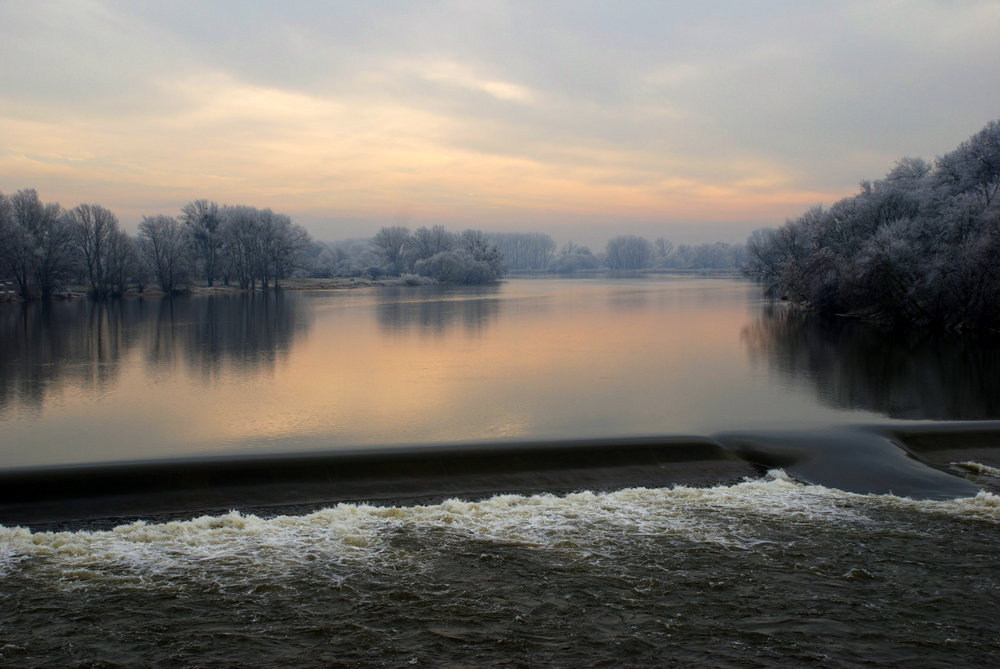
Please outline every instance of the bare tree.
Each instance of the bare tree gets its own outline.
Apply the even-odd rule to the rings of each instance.
[[[455,245],[455,237],[439,224],[431,228],[423,227],[418,228],[409,239],[409,250],[412,262],[429,259],[436,254],[452,250]]]
[[[187,228],[194,258],[208,287],[212,287],[219,270],[220,256],[224,242],[219,207],[216,203],[203,199],[188,202],[182,209],[182,219]]]
[[[311,241],[305,229],[293,223],[287,215],[273,212],[269,209],[260,210],[247,206],[222,207],[222,234],[225,241],[225,263],[226,273],[233,273],[242,289],[253,289],[259,281],[262,288],[279,287],[279,281],[289,276],[292,270],[298,266]]]
[[[256,267],[262,254],[259,231],[260,227],[260,218],[257,210],[252,207],[240,205],[223,207],[224,231],[229,272],[235,277],[241,289],[254,288],[257,277]]]
[[[104,281],[105,293],[110,296],[121,296],[126,293],[132,281],[141,282],[139,274],[140,264],[137,245],[129,235],[120,229],[115,229],[113,233],[108,237],[106,245],[106,260]]]
[[[663,260],[672,253],[674,249],[674,245],[670,240],[660,237],[655,241],[656,253],[658,260]]]
[[[188,265],[184,229],[177,219],[167,215],[156,215],[143,218],[139,226],[139,237],[142,254],[146,264],[163,291],[168,294],[174,293],[186,281]]]
[[[24,189],[5,199],[2,229],[0,233],[0,261],[8,276],[14,280],[22,299],[49,299],[73,272],[72,233],[59,205],[54,203],[42,204],[35,189]]]
[[[280,288],[279,280],[288,278],[293,270],[300,266],[303,257],[312,244],[309,234],[302,226],[292,223],[290,218],[286,215],[281,214],[276,216],[275,222],[276,226],[275,242],[271,249],[269,261],[273,269],[274,285],[275,289]]]
[[[617,270],[637,270],[651,266],[654,251],[651,243],[645,238],[633,235],[620,235],[609,240],[606,247],[606,261],[609,268]]]
[[[409,245],[409,229],[402,226],[382,227],[372,239],[372,245],[379,256],[386,270],[393,275],[397,275],[404,271],[406,266],[406,255]]]
[[[99,205],[80,204],[67,214],[74,233],[74,248],[79,253],[86,268],[91,296],[96,299],[108,295],[110,287],[107,279],[111,239],[119,233],[117,217],[109,210]]]
[[[496,243],[506,260],[507,266],[511,269],[540,270],[545,269],[555,253],[557,246],[555,242],[547,233],[531,233],[511,232],[509,233],[492,233],[488,236]]]

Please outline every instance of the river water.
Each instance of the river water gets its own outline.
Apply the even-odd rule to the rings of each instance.
[[[79,512],[87,501],[69,495],[43,518],[7,496],[0,536],[0,666],[740,666],[997,666],[1000,662],[1000,462],[996,424],[1000,414],[1000,347],[990,340],[891,334],[853,322],[819,323],[763,301],[751,283],[719,278],[515,279],[488,288],[424,287],[130,300],[105,304],[0,305],[0,455],[8,489],[59,497],[64,472],[116,472],[116,482],[163,461],[184,463],[183,477],[206,476],[203,463],[279,462],[267,458],[387,452],[381,467],[430,445],[455,444],[462,455],[519,443],[666,435],[679,440],[670,452],[684,452],[685,435],[719,446],[693,469],[658,454],[657,465],[600,482],[608,466],[562,477],[571,444],[534,476],[532,460],[493,492],[466,468],[441,491],[450,454],[406,474],[407,495],[303,497],[303,483],[272,490],[269,505],[183,506],[180,487],[158,491],[177,502],[169,511],[142,513],[142,491],[116,498],[104,489],[106,515]],[[296,506],[274,502],[274,490],[301,495]],[[411,482],[433,480],[424,497]],[[618,441],[598,452],[627,453]]]

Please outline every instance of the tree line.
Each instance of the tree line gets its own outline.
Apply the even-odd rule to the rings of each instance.
[[[672,269],[731,269],[743,266],[745,247],[722,243],[676,246],[661,237],[653,243],[640,236],[622,235],[612,238],[600,253],[569,241],[560,248],[549,234],[512,232],[489,233],[471,228],[455,234],[438,225],[413,230],[402,226],[383,227],[372,237],[325,243],[312,240],[306,230],[285,214],[244,205],[221,205],[203,198],[185,204],[177,216],[160,214],[143,217],[134,236],[123,230],[115,214],[99,204],[82,204],[68,211],[53,203],[43,203],[34,188],[7,195],[0,193],[0,280],[12,285],[23,300],[48,299],[69,286],[83,285],[94,299],[120,296],[154,287],[167,294],[183,292],[196,285],[212,287],[218,284],[246,289],[279,288],[282,280],[294,277],[405,277],[423,277],[415,280],[473,284],[500,280],[509,269],[567,273],[605,268],[613,270]]]
[[[373,239],[352,239],[322,245],[314,250],[311,265],[316,276],[398,275],[408,273],[422,274],[443,280],[478,282],[478,278],[493,280],[502,276],[504,270],[528,270],[566,274],[580,271],[606,269],[631,271],[649,269],[708,270],[739,270],[746,262],[746,248],[744,244],[711,243],[675,246],[663,237],[652,242],[640,236],[622,235],[611,238],[603,251],[594,252],[589,248],[569,241],[560,248],[549,234],[512,232],[488,233],[469,231],[456,235],[439,226],[431,228],[422,227],[413,232],[401,227],[383,227]],[[478,255],[480,259],[491,258],[488,268],[470,273]],[[444,252],[456,252],[465,259],[446,256],[432,260],[433,256]],[[478,239],[477,246],[468,246],[467,240]],[[471,255],[463,252],[463,248],[471,249]]]
[[[749,238],[747,274],[763,284],[767,293],[819,314],[847,314],[886,324],[954,329],[1000,329],[1000,122],[991,121],[979,132],[931,164],[919,158],[901,158],[882,180],[862,182],[858,194],[841,200],[827,209],[816,207],[780,227],[755,231]]]
[[[429,227],[423,226],[412,232],[405,226],[382,227],[372,238],[347,240],[317,246],[311,261],[313,276],[321,277],[336,276],[365,276],[374,279],[385,276],[417,275],[441,282],[475,284],[496,281],[503,277],[507,270],[507,263],[503,253],[488,235],[480,230],[468,229],[458,233],[450,232],[440,225]]]
[[[632,235],[619,235],[609,240],[603,252],[595,254],[587,247],[568,242],[554,256],[548,266],[549,270],[559,273],[570,273],[578,270],[604,268],[620,271],[634,271],[646,269],[704,270],[738,270],[745,264],[745,246],[720,242],[691,245],[683,244],[676,246],[670,241],[662,237],[652,242],[642,236]]]
[[[120,296],[131,290],[142,292],[151,284],[168,294],[180,292],[197,280],[211,287],[216,281],[245,288],[278,286],[278,281],[291,275],[311,241],[307,232],[283,214],[247,206],[222,206],[202,199],[185,204],[179,217],[160,215],[144,216],[134,237],[123,230],[115,214],[99,204],[82,204],[68,211],[53,203],[43,203],[34,189],[23,189],[9,196],[0,193],[0,278],[13,283],[18,295],[25,300],[48,299],[68,285],[85,285],[92,298]]]

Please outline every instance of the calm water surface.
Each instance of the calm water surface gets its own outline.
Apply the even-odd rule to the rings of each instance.
[[[901,418],[916,419],[972,419],[1000,417],[1000,367],[997,348],[937,340],[902,342],[857,324],[818,328],[760,300],[756,286],[737,279],[514,279],[488,287],[424,287],[202,296],[178,299],[138,299],[102,304],[80,301],[48,305],[0,305],[0,455],[3,467],[153,458],[210,453],[289,451],[395,444],[533,438],[567,438],[656,434],[703,434],[730,429],[796,427]]]

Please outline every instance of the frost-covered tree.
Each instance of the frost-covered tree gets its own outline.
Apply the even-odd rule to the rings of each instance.
[[[193,253],[193,259],[207,286],[212,287],[219,271],[220,256],[223,252],[224,240],[222,228],[222,220],[218,204],[204,199],[188,202],[182,209],[182,220],[186,227]]]
[[[421,260],[425,260],[437,254],[452,250],[456,244],[455,236],[439,224],[431,228],[423,227],[418,228],[409,239],[409,247],[408,252],[411,264]]]
[[[549,270],[557,273],[564,274],[572,273],[579,270],[596,269],[599,265],[599,261],[587,246],[580,246],[569,240],[552,259],[549,264]]]
[[[407,252],[410,246],[410,233],[408,228],[402,226],[382,227],[372,239],[372,246],[382,261],[382,265],[390,275],[398,275],[407,269]]]
[[[305,229],[293,223],[287,215],[274,212],[269,209],[260,210],[251,206],[239,205],[222,207],[220,211],[221,225],[221,235],[224,242],[221,269],[225,281],[235,279],[241,289],[253,289],[259,283],[262,288],[280,287],[280,280],[289,277],[299,266],[311,243],[309,236]]]
[[[0,196],[0,269],[7,278],[15,283],[18,292],[23,299],[49,299],[74,274],[73,233],[61,207],[56,203],[43,204],[34,189],[23,189],[8,197]]]
[[[902,158],[884,179],[873,182],[863,181],[857,194],[836,203],[827,210],[817,207],[779,228],[754,232],[747,243],[747,273],[762,283],[769,294],[787,299],[802,308],[824,314],[849,313],[895,325],[996,329],[1000,325],[1000,127],[995,120],[953,151],[938,158],[933,166],[917,158]]]
[[[504,257],[498,246],[482,231],[469,229],[462,232],[457,238],[455,246],[452,250],[443,251],[425,259],[417,261],[414,265],[414,271],[418,274],[430,277],[442,282],[474,284],[487,283],[498,280],[504,276],[506,269]]]
[[[134,244],[125,232],[120,229],[117,217],[108,209],[99,205],[81,204],[69,212],[67,216],[73,233],[74,250],[81,260],[86,271],[90,295],[95,299],[110,296],[121,295],[126,292],[136,261]]]
[[[547,267],[557,247],[556,243],[548,234],[540,233],[507,232],[505,233],[492,233],[488,236],[498,247],[506,260],[509,269],[528,270],[541,270]]]
[[[174,217],[161,214],[143,217],[143,221],[139,225],[139,242],[142,259],[164,293],[171,294],[180,289],[187,281],[189,265],[185,233],[182,224]]]
[[[654,249],[652,244],[645,238],[633,235],[619,235],[608,241],[605,251],[605,261],[610,269],[617,270],[636,270],[651,267],[654,256]]]

